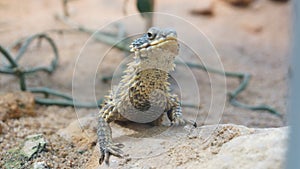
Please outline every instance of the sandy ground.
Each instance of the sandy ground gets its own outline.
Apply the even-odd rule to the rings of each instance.
[[[215,0],[213,16],[192,15],[190,11],[196,9],[201,5],[195,0],[189,2],[168,0],[156,3],[156,11],[178,16],[195,26],[209,38],[218,52],[225,70],[237,72],[247,72],[251,74],[252,78],[247,90],[237,98],[243,102],[256,105],[261,104],[266,104],[274,107],[286,116],[287,102],[287,92],[290,30],[290,20],[291,10],[290,3],[277,3],[267,0],[257,0],[251,6],[243,8],[234,7],[222,1]],[[55,73],[51,75],[41,73],[28,77],[28,86],[46,86],[72,94],[72,81],[74,69],[79,73],[75,78],[78,93],[82,94],[82,99],[91,100],[103,97],[111,87],[111,83],[103,83],[100,77],[112,74],[124,58],[124,53],[116,49],[109,50],[99,69],[95,67],[99,58],[109,49],[107,45],[90,40],[81,54],[83,58],[79,65],[75,67],[76,59],[89,37],[86,33],[68,32],[63,34],[49,33],[58,46],[60,57],[59,66]],[[3,157],[6,156],[6,151],[20,144],[27,135],[37,133],[43,133],[49,142],[48,150],[34,160],[48,159],[48,165],[57,168],[82,168],[92,154],[92,148],[80,154],[72,144],[65,141],[56,134],[58,130],[67,126],[78,117],[83,117],[89,114],[96,114],[97,109],[77,109],[52,106],[48,107],[37,105],[36,110],[38,115],[34,117],[23,117],[19,119],[10,119],[4,122],[6,126],[4,132],[0,135],[1,157],[1,165],[3,165]],[[29,0],[25,3],[15,0],[1,0],[0,5],[0,27],[1,45],[8,46],[20,38],[54,29],[70,29],[67,25],[55,19],[55,15],[62,14],[61,1],[49,1]],[[195,109],[187,108],[183,109],[187,118],[197,120],[198,124],[209,123],[231,123],[260,128],[285,126],[285,122],[277,117],[266,112],[246,110],[234,107],[227,103],[223,112],[217,112],[210,108],[213,96],[216,100],[224,98],[224,87],[217,82],[222,82],[219,77],[213,75],[209,76],[201,70],[191,70],[199,88],[201,108],[198,113]],[[82,1],[78,0],[69,4],[71,19],[92,29],[99,29],[115,20],[124,18],[123,1],[96,0]],[[40,48],[32,45],[21,63],[26,66],[31,66],[39,64],[47,64],[52,56],[49,46],[42,44]],[[160,19],[157,19],[157,25],[171,25],[181,32],[182,39],[187,39],[187,44],[203,46],[201,40],[194,38],[193,31],[186,30],[187,25],[169,22],[162,24]],[[0,94],[19,90],[18,82],[15,77],[0,75]],[[132,33],[144,31],[144,20],[137,15],[125,22],[126,30]],[[187,73],[179,66],[174,75],[178,83],[190,81],[186,78]],[[186,102],[191,102],[197,93],[192,88],[183,90],[182,99]],[[227,91],[233,90],[238,84],[238,80],[227,78]],[[137,13],[134,3],[130,2],[127,5],[127,16]],[[95,88],[90,88],[86,83],[90,77],[94,77],[96,72]],[[194,53],[183,50],[183,59],[193,58]],[[214,80],[216,95],[212,95],[211,85]],[[215,113],[220,115],[208,116]],[[180,91],[176,88],[175,93]],[[116,128],[121,127],[115,124]],[[208,63],[213,59],[208,59]]]

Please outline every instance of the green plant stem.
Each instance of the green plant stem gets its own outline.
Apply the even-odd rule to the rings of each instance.
[[[228,77],[239,78],[241,82],[237,88],[231,92],[228,93],[229,99],[230,104],[236,107],[239,107],[244,109],[255,110],[263,110],[275,115],[281,118],[283,118],[281,113],[277,111],[273,108],[267,105],[261,105],[255,106],[249,105],[242,103],[237,100],[237,96],[243,91],[245,90],[249,83],[251,76],[251,75],[246,73],[230,72],[223,71],[197,64],[188,62],[183,63],[181,62],[177,62],[177,64],[182,65],[186,65],[190,67],[191,68],[195,68],[203,70],[210,73],[214,73],[220,75]]]
[[[49,66],[47,67],[43,66],[39,67],[34,67],[30,69],[26,70],[24,70],[24,73],[27,74],[34,73],[38,71],[44,71],[48,73],[52,73],[55,69],[58,63],[59,56],[57,47],[56,46],[53,40],[45,34],[36,34],[24,39],[26,40],[22,39],[22,41],[19,41],[12,46],[10,47],[12,48],[20,44],[21,44],[21,46],[19,50],[17,56],[16,54],[15,61],[17,62],[23,57],[32,41],[36,39],[43,39],[47,41],[51,47],[53,51],[54,55],[54,57]]]
[[[98,30],[89,29],[83,26],[78,24],[67,17],[57,15],[56,18],[68,25],[74,29],[84,33],[86,33],[93,36],[94,39],[101,42],[127,52],[130,51],[129,45],[131,41],[130,39],[124,38],[124,36],[120,37],[120,35],[125,35],[125,31],[120,25],[119,28],[119,33],[117,34],[111,34],[111,33],[96,31]]]
[[[0,51],[9,62],[11,65],[11,67],[15,68],[18,67],[17,61],[16,63],[15,61],[12,57],[9,52],[0,45]],[[3,69],[4,71],[6,70],[4,69]]]
[[[27,38],[18,40],[11,48],[15,47],[21,44],[21,46],[16,57],[12,57],[9,51],[0,46],[0,51],[3,55],[8,61],[10,65],[5,66],[2,68],[0,68],[0,73],[2,73],[14,75],[19,78],[20,84],[20,89],[23,91],[27,91],[38,94],[44,94],[45,98],[41,98],[35,97],[35,102],[39,104],[46,105],[72,106],[90,108],[94,108],[99,107],[103,99],[99,100],[97,104],[93,103],[87,103],[76,101],[70,96],[59,91],[44,87],[28,88],[26,84],[26,75],[42,71],[49,73],[51,73],[57,68],[59,55],[57,48],[53,40],[45,34],[36,34]],[[54,53],[54,57],[48,67],[42,66],[35,67],[28,69],[23,68],[18,65],[18,61],[23,57],[27,50],[29,46],[35,39],[45,39],[50,45]],[[50,96],[60,97],[60,99],[53,99],[47,98]]]
[[[48,96],[50,93],[51,95],[59,97],[67,100],[71,100],[71,101],[73,100],[72,96],[70,96],[68,95],[55,90],[44,87],[40,87],[36,88],[30,88],[27,90],[33,93],[40,93],[45,95],[45,97],[49,97]]]
[[[96,108],[101,107],[102,99],[99,100],[97,104],[90,102],[84,103],[86,102],[71,101],[73,100],[57,99],[41,98],[36,97],[35,100],[35,102],[42,105],[46,105],[51,106],[49,105],[64,106],[73,106],[79,108]]]

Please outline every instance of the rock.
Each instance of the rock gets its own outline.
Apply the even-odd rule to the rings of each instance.
[[[254,129],[250,129],[246,127],[242,126],[227,124],[223,124],[225,125],[217,126],[215,129],[215,126],[204,126],[200,132],[199,135],[203,138],[207,138],[204,143],[203,145],[204,147],[203,148],[208,150],[209,151],[214,154],[218,154],[218,153],[224,144],[225,144],[233,139],[242,135],[247,135],[253,133],[254,133],[255,130]]]
[[[88,117],[81,118],[69,124],[66,128],[62,129],[57,132],[60,136],[69,142],[73,143],[78,149],[78,151],[84,151],[94,145],[97,138],[96,139],[96,134],[97,118],[92,116],[88,116]]]
[[[46,142],[42,134],[36,134],[34,135],[26,136],[25,141],[21,149],[22,154],[28,159],[30,159],[35,155],[40,152],[44,150],[46,145]]]
[[[164,168],[209,168],[207,169],[224,168],[236,169],[241,168],[266,168],[279,169],[284,168],[284,163],[285,153],[287,146],[287,137],[288,127],[278,128],[260,129],[248,128],[244,126],[229,124],[221,124],[219,125],[202,126],[190,131],[188,135],[178,128],[174,128],[174,130],[169,130],[163,135],[167,136],[165,139],[159,140],[162,135],[156,138],[137,139],[133,138],[127,138],[122,141],[125,145],[124,152],[129,153],[129,157],[124,159],[120,159],[112,156],[110,160],[114,168],[135,168],[137,163],[139,167],[150,168],[160,168],[164,165]],[[86,166],[89,168],[95,168],[99,167],[98,163],[99,155],[99,147],[95,145],[93,154]],[[142,146],[143,154],[138,154]],[[148,151],[150,145],[152,151]],[[118,141],[115,136],[113,139]],[[162,151],[157,153],[158,150]],[[104,165],[100,167],[106,167]]]
[[[33,169],[49,169],[48,165],[43,161],[41,162],[35,162],[33,165]]]
[[[226,124],[203,126],[195,128],[191,127],[177,127],[166,130],[159,135],[149,135],[149,126],[144,131],[140,131],[140,135],[145,137],[134,137],[132,134],[134,127],[142,128],[143,126],[131,124],[125,124],[124,128],[111,122],[113,134],[113,140],[124,144],[123,152],[130,155],[123,159],[112,156],[110,160],[111,167],[116,168],[136,168],[136,163],[141,168],[160,168],[163,166],[166,168],[206,168],[210,169],[219,168],[271,168],[278,169],[283,168],[285,155],[288,129],[288,127],[263,129],[248,128],[244,126],[231,124]],[[89,116],[77,120],[73,122],[66,128],[59,131],[58,134],[78,147],[79,150],[90,148],[94,148],[93,153],[89,160],[86,164],[85,168],[99,168],[98,161],[100,156],[99,151],[99,145],[95,146],[97,121],[95,116]],[[104,163],[101,167],[105,167]]]
[[[14,93],[10,93],[3,95],[0,96],[0,120],[3,121],[13,118],[19,118],[23,116],[34,116],[36,115],[35,108],[35,103],[33,94],[25,92],[16,92]]]
[[[284,168],[285,154],[287,147],[287,138],[288,128],[272,128],[270,129],[257,129],[254,133],[247,135],[240,136],[230,141],[223,145],[219,152],[212,160],[208,161],[207,166],[218,166],[221,168],[230,168],[234,169],[245,168],[268,168],[279,169]]]
[[[198,8],[191,10],[191,14],[198,15],[213,15],[214,13],[213,8],[214,10],[214,1],[212,0],[203,0],[199,1],[196,7]]]
[[[24,163],[29,160],[35,157],[35,155],[36,155],[44,150],[46,145],[46,142],[42,134],[34,134],[36,135],[31,135],[26,137],[24,141],[21,145],[21,146],[14,149],[12,149],[8,151],[8,155],[4,158],[5,164],[5,168],[22,168]]]
[[[238,6],[246,6],[250,5],[253,1],[254,0],[222,0],[233,5]]]

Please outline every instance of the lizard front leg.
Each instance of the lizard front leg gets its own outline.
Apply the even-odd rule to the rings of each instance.
[[[167,113],[168,117],[171,122],[171,125],[175,125],[176,126],[180,125],[184,125],[186,124],[186,120],[183,118],[181,105],[177,95],[173,94],[175,95],[170,95],[168,99],[168,109]]]
[[[101,165],[104,160],[106,164],[109,165],[109,159],[111,155],[113,155],[122,158],[124,153],[122,152],[121,148],[125,147],[124,146],[123,144],[118,143],[114,143],[112,140],[112,133],[111,128],[109,124],[110,122],[115,120],[117,112],[115,110],[114,106],[105,105],[104,108],[101,109],[99,118],[98,122],[98,126],[97,133],[100,150],[101,155],[99,159],[99,164]]]

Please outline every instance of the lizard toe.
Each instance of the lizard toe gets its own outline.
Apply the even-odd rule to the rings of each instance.
[[[101,165],[104,161],[109,167],[109,159],[111,155],[121,158],[125,157],[124,156],[124,152],[120,149],[124,147],[124,145],[119,143],[113,143],[106,146],[106,147],[101,150],[101,155],[99,159],[99,165]]]
[[[174,121],[172,122],[172,126],[182,126],[186,124],[186,121],[182,118],[178,118],[174,119]]]

